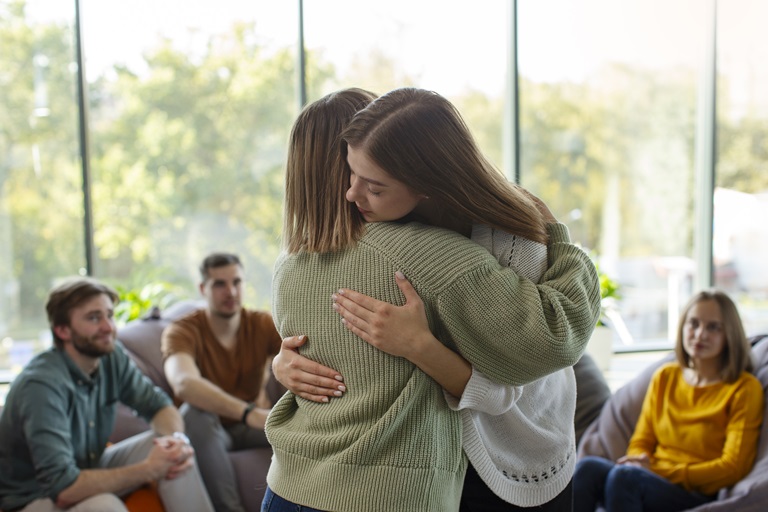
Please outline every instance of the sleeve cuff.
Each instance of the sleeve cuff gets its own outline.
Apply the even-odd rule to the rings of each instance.
[[[449,408],[456,410],[470,409],[492,415],[501,415],[513,407],[521,395],[523,387],[499,384],[487,378],[473,367],[472,375],[460,400],[444,391],[444,394]]]
[[[559,222],[555,223],[547,224],[547,232],[549,236],[549,244],[558,243],[570,243],[571,241],[568,227],[564,224]]]
[[[68,466],[60,475],[50,489],[50,497],[54,502],[58,499],[58,495],[65,489],[73,485],[78,478],[81,470],[75,466]]]

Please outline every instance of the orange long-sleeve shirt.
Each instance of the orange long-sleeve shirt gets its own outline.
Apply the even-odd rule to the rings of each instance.
[[[660,367],[654,375],[645,397],[640,416],[627,450],[628,455],[650,454],[651,469],[657,474],[687,489],[709,495],[714,494],[721,488],[733,485],[747,474],[754,463],[764,408],[764,397],[761,384],[753,375],[745,372],[733,383],[722,382],[696,388],[684,380],[682,368],[675,362]]]

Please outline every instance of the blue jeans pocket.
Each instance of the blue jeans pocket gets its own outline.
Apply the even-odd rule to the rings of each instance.
[[[291,502],[283,498],[276,494],[267,486],[261,508],[261,512],[322,512],[320,510]]]

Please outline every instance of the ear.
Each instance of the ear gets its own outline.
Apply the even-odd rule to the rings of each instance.
[[[71,338],[71,330],[69,326],[63,325],[59,325],[52,328],[57,337],[62,340],[67,341]]]
[[[202,296],[205,296],[204,289],[205,285],[205,281],[199,284],[199,291]]]

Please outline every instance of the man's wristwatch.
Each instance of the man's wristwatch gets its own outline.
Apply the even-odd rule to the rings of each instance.
[[[247,418],[249,414],[256,406],[257,405],[253,402],[247,402],[247,404],[244,410],[241,419],[242,424],[247,424]]]
[[[191,445],[191,443],[187,435],[182,432],[178,431],[177,431],[172,434],[173,438],[181,441],[187,445]]]

